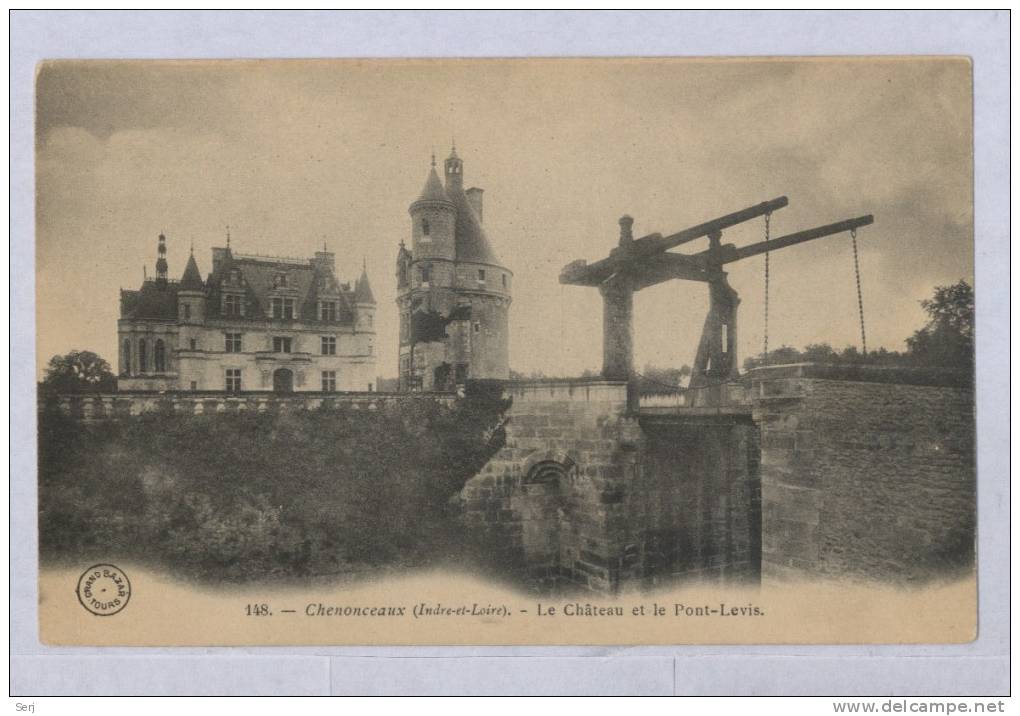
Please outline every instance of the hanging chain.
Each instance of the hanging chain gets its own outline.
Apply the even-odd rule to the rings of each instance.
[[[764,335],[763,358],[763,365],[768,365],[768,353],[769,349],[768,342],[769,316],[769,299],[770,277],[770,259],[768,249],[765,253],[764,278]],[[770,226],[771,212],[767,212],[764,217],[765,221],[765,242],[768,243],[770,239]]]
[[[850,233],[852,241],[855,274],[857,293],[863,358],[867,359],[867,351],[864,314],[861,283],[856,235],[857,235],[856,228],[853,228]]]

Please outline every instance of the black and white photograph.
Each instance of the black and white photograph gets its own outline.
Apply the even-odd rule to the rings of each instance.
[[[107,645],[367,643],[833,643],[966,642],[976,637],[976,612],[972,65],[963,57],[807,58],[694,59],[46,61],[37,67],[35,115],[39,582],[41,638],[47,643]],[[174,619],[183,603],[217,618]],[[832,613],[838,598],[853,598],[861,609]]]

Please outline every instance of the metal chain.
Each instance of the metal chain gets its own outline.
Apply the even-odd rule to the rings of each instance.
[[[768,343],[769,315],[770,262],[769,251],[766,250],[765,255],[764,278],[765,282],[764,291],[764,333],[763,362],[764,366],[768,364],[768,354],[769,348]],[[768,243],[770,239],[770,226],[771,212],[767,212],[764,217],[765,221],[765,242]]]
[[[854,264],[857,293],[863,357],[867,359],[867,350],[864,313],[859,263],[857,242],[856,237],[857,233],[855,227],[850,233],[852,241]]]

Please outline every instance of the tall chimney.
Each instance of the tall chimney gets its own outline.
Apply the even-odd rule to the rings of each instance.
[[[479,221],[483,221],[483,196],[484,190],[477,187],[472,187],[465,192],[470,205],[478,217]]]

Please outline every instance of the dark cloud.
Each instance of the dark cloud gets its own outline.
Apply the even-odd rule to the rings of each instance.
[[[82,128],[100,138],[105,138],[118,131],[162,127],[206,127],[220,124],[236,110],[225,105],[228,88],[239,72],[223,66],[214,69],[208,63],[143,61],[52,61],[41,64],[37,76],[37,138],[44,141],[52,129],[63,127]]]
[[[407,207],[425,179],[430,148],[444,155],[451,135],[456,135],[470,183],[485,187],[488,232],[516,274],[511,339],[512,363],[518,370],[577,373],[600,362],[600,303],[596,292],[557,284],[558,268],[574,258],[598,259],[614,245],[620,214],[635,215],[637,233],[668,232],[780,195],[789,195],[791,205],[773,218],[779,234],[870,212],[877,222],[861,234],[861,261],[873,344],[897,348],[924,318],[917,303],[936,285],[972,276],[970,67],[965,60],[715,60],[446,61],[56,62],[41,66],[38,79],[38,255],[40,316],[68,316],[66,323],[41,322],[39,360],[76,346],[115,354],[116,286],[133,287],[154,258],[155,236],[165,230],[170,238],[171,271],[180,270],[192,239],[202,269],[228,223],[243,250],[307,256],[326,239],[338,251],[341,273],[349,280],[367,257],[379,306],[380,373],[393,373],[397,334],[392,267],[398,241],[407,238]],[[857,339],[850,243],[845,235],[788,249],[773,259],[776,340],[798,345],[823,339],[840,347]],[[703,318],[703,286],[678,284],[641,294],[636,324],[638,363],[690,363]],[[754,260],[733,266],[731,282],[742,294],[741,351],[756,350],[761,340],[762,265]],[[740,244],[761,240],[762,223],[754,222],[727,232],[726,240]],[[82,294],[80,284],[107,288]]]

